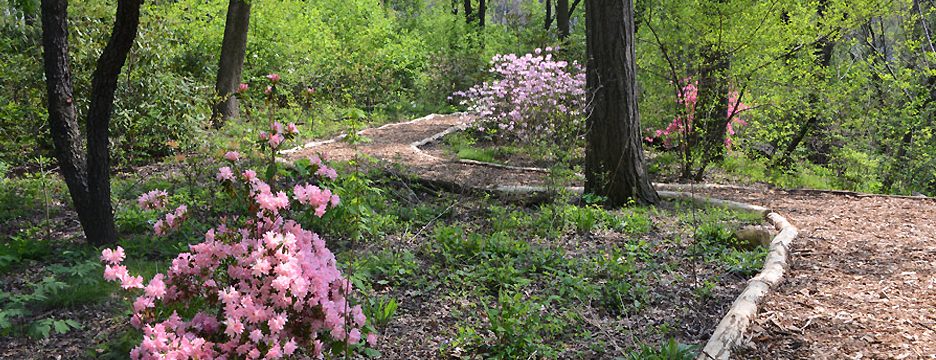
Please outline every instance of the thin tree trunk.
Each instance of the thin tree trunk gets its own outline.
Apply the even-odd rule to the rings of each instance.
[[[568,38],[570,26],[569,22],[570,22],[569,4],[568,0],[556,0],[556,19],[558,35],[559,39],[563,41]]]
[[[220,98],[213,111],[212,122],[213,126],[219,128],[226,120],[236,117],[239,112],[237,99],[234,94],[242,79],[242,73],[245,56],[251,4],[249,0],[230,0],[228,7],[219,63],[216,86],[216,92]]]
[[[80,149],[80,139],[73,96],[71,75],[68,62],[67,19],[67,0],[42,0],[44,62],[49,100],[49,120],[57,157],[85,234],[90,243],[98,245],[116,242],[117,236],[114,224],[110,195],[109,125],[118,78],[137,33],[142,0],[118,0],[116,15],[111,36],[98,61],[92,80],[91,98],[87,120],[87,159],[83,158]]]
[[[485,25],[487,5],[485,0],[479,0],[478,15],[478,22],[479,28],[483,29]]]
[[[472,7],[471,0],[464,0],[463,2],[465,18],[466,19],[466,23],[470,24],[473,20],[472,11]]]
[[[593,97],[591,110],[587,120],[586,175],[585,192],[608,197],[609,206],[625,205],[630,198],[642,203],[658,203],[659,197],[650,182],[644,161],[641,141],[637,95],[633,4],[631,0],[587,0],[586,11],[587,52],[588,56],[587,77],[587,88]]]
[[[550,29],[553,20],[552,9],[552,4],[551,0],[545,0],[545,17],[544,30],[547,31]]]

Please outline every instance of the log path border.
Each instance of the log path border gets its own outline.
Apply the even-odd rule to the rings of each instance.
[[[364,144],[350,152],[338,142],[344,135],[329,140],[312,142],[299,147],[281,152],[289,159],[308,155],[318,149],[324,149],[333,159],[337,149],[337,160],[346,160],[360,152],[387,161],[404,165],[415,173],[416,179],[449,189],[486,192],[512,196],[528,196],[546,193],[548,189],[542,184],[548,169],[512,166],[468,160],[443,159],[424,152],[421,147],[439,140],[446,135],[466,128],[471,118],[463,114],[443,115],[434,114],[419,119],[358,131],[359,135],[381,137],[377,145]],[[654,184],[663,199],[686,199],[706,204],[762,214],[778,231],[770,243],[768,253],[761,271],[750,280],[718,324],[698,356],[699,360],[730,358],[732,350],[741,343],[754,320],[766,295],[782,281],[790,263],[791,245],[798,235],[799,230],[780,214],[765,207],[696,194],[695,190],[764,192],[769,190],[749,187],[713,184]],[[934,199],[903,196],[888,196],[842,191],[804,189],[789,190],[787,194],[829,194],[856,197],[889,197],[911,199]],[[570,187],[571,191],[582,193],[582,187]]]

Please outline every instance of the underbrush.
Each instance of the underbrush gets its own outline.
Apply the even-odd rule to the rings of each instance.
[[[484,196],[437,192],[383,173],[378,167],[365,164],[335,166],[342,174],[331,187],[342,196],[342,205],[319,219],[309,216],[307,225],[323,234],[357,291],[365,313],[382,338],[375,350],[385,354],[423,354],[419,356],[511,358],[535,356],[549,358],[621,356],[628,358],[685,358],[721,316],[720,306],[733,300],[740,285],[761,267],[764,251],[738,248],[731,231],[741,225],[761,222],[760,217],[714,208],[698,208],[682,203],[660,208],[632,206],[610,210],[597,205],[551,202],[527,207]],[[88,350],[98,356],[119,355],[140,341],[140,335],[126,329],[95,337],[96,329],[68,316],[70,309],[99,308],[97,317],[123,317],[127,304],[113,304],[115,287],[101,281],[96,249],[63,240],[60,232],[50,237],[39,220],[18,235],[6,238],[2,247],[4,330],[7,335],[54,336],[77,333],[94,344]],[[117,225],[130,272],[149,277],[166,268],[171,259],[207,230],[211,214],[193,217],[174,233],[164,237],[151,236],[153,215],[134,206],[135,194],[159,188],[172,189],[171,201],[206,209],[220,195],[203,183],[212,180],[214,165],[191,157],[166,164],[171,171],[122,177],[114,182]],[[408,343],[421,322],[430,320],[417,315],[426,312],[441,313],[442,325],[431,334],[442,341]],[[416,322],[405,327],[393,325],[400,319]],[[16,189],[34,201],[37,193]],[[705,329],[685,329],[685,323],[697,324]],[[56,211],[66,214],[59,203]]]

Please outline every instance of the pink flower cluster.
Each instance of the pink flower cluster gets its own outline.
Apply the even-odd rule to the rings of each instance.
[[[658,129],[654,131],[654,137],[646,137],[645,141],[649,143],[654,142],[654,138],[661,139],[664,147],[671,148],[673,139],[676,135],[684,132],[687,130],[691,132],[694,119],[696,105],[698,100],[698,81],[692,81],[688,78],[683,80],[685,84],[681,89],[677,102],[685,106],[685,111],[684,115],[677,115],[669,125],[663,129]],[[728,108],[726,114],[726,136],[724,140],[725,147],[730,149],[732,144],[731,136],[737,134],[733,126],[744,126],[748,123],[737,114],[749,109],[748,105],[740,102],[738,91],[729,91],[728,96]]]
[[[321,189],[317,186],[307,184],[303,185],[295,185],[293,192],[295,198],[300,204],[307,205],[315,209],[315,215],[318,217],[322,217],[326,210],[326,208],[329,204],[333,207],[337,206],[340,202],[340,198],[336,195],[332,194],[329,189]]]
[[[252,202],[250,209],[260,209],[248,216],[230,217],[205,233],[203,242],[189,246],[189,251],[178,255],[164,274],[157,274],[145,286],[142,276],[131,276],[122,262],[126,256],[122,247],[102,250],[101,259],[106,265],[104,275],[107,281],[119,281],[122,287],[136,294],[130,324],[143,331],[143,341],[130,352],[133,359],[219,358],[276,359],[296,354],[300,348],[306,349],[306,354],[321,359],[325,350],[336,343],[359,344],[364,336],[372,346],[377,335],[365,330],[366,318],[360,305],[351,305],[346,297],[353,289],[337,268],[335,258],[319,236],[286,217],[285,210],[305,206],[314,207],[316,216],[322,216],[328,208],[337,206],[341,200],[329,190],[308,184],[296,185],[291,196],[281,191],[276,193],[251,170],[244,170],[239,177],[227,166],[222,181]],[[166,317],[158,305],[195,309],[196,313],[189,319],[184,319],[174,312]],[[165,216],[164,224],[176,224],[185,214],[184,206]],[[330,174],[334,172],[315,157],[311,161]]]
[[[285,126],[278,122],[273,122],[271,125],[271,132],[261,131],[259,134],[259,139],[262,147],[268,147],[275,150],[285,141],[291,139],[299,134],[298,128],[294,123],[290,123]]]
[[[164,208],[167,204],[168,200],[168,193],[163,190],[156,189],[145,193],[140,195],[137,200],[138,204],[142,209],[147,210],[155,210]]]
[[[157,220],[153,227],[154,231],[157,236],[164,236],[171,230],[176,229],[185,221],[188,209],[186,205],[180,205],[172,212],[168,213],[161,219]]]
[[[333,168],[329,167],[324,163],[322,158],[318,155],[314,155],[309,158],[310,164],[316,167],[315,174],[319,176],[327,178],[334,181],[337,177],[337,172]]]
[[[583,133],[586,100],[585,73],[579,64],[555,60],[552,53],[555,49],[545,48],[520,56],[514,54],[496,55],[492,58],[490,72],[495,75],[495,80],[476,85],[467,91],[454,93],[453,97],[461,98],[461,104],[466,106],[479,117],[477,126],[479,130],[492,132],[501,137],[526,142]]]

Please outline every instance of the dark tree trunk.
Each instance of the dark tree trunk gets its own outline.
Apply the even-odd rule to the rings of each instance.
[[[219,63],[216,86],[216,92],[221,99],[215,106],[212,117],[212,125],[218,129],[225,121],[238,115],[238,104],[235,92],[241,82],[244,60],[246,51],[247,37],[251,5],[249,0],[230,0],[227,13]]]
[[[67,0],[42,0],[42,10],[44,61],[48,94],[49,121],[60,169],[68,187],[83,229],[89,242],[98,245],[117,242],[110,197],[109,125],[119,73],[133,44],[139,22],[141,0],[119,0],[111,36],[98,61],[92,80],[91,99],[87,120],[87,159],[81,152],[79,128],[74,104],[71,75],[68,61],[67,20]]]
[[[587,123],[586,172],[585,192],[608,197],[609,206],[625,205],[630,198],[645,204],[659,202],[659,197],[650,182],[644,161],[641,142],[637,95],[633,4],[631,0],[586,0],[586,24],[588,61],[587,68],[587,88],[593,99]]]
[[[94,226],[85,207],[89,202],[88,198],[85,155],[81,145],[82,141],[73,96],[73,90],[68,55],[67,2],[63,0],[42,0],[41,11],[44,70],[46,79],[50,130],[59,167],[69,191],[83,228],[87,230]]]
[[[453,15],[457,15],[458,13],[458,1],[456,0],[452,0],[451,7],[451,11]]]
[[[545,17],[544,30],[548,31],[550,28],[553,20],[552,9],[552,4],[551,0],[545,0]]]
[[[486,0],[479,0],[478,15],[477,13],[478,18],[478,22],[479,28],[484,28],[485,24],[487,7]]]
[[[569,4],[568,0],[556,0],[556,19],[558,35],[559,39],[564,41],[569,35],[570,23],[569,25],[570,19]]]
[[[473,20],[472,9],[472,5],[471,0],[464,0],[463,2],[465,18],[466,19],[466,23],[470,24]]]

